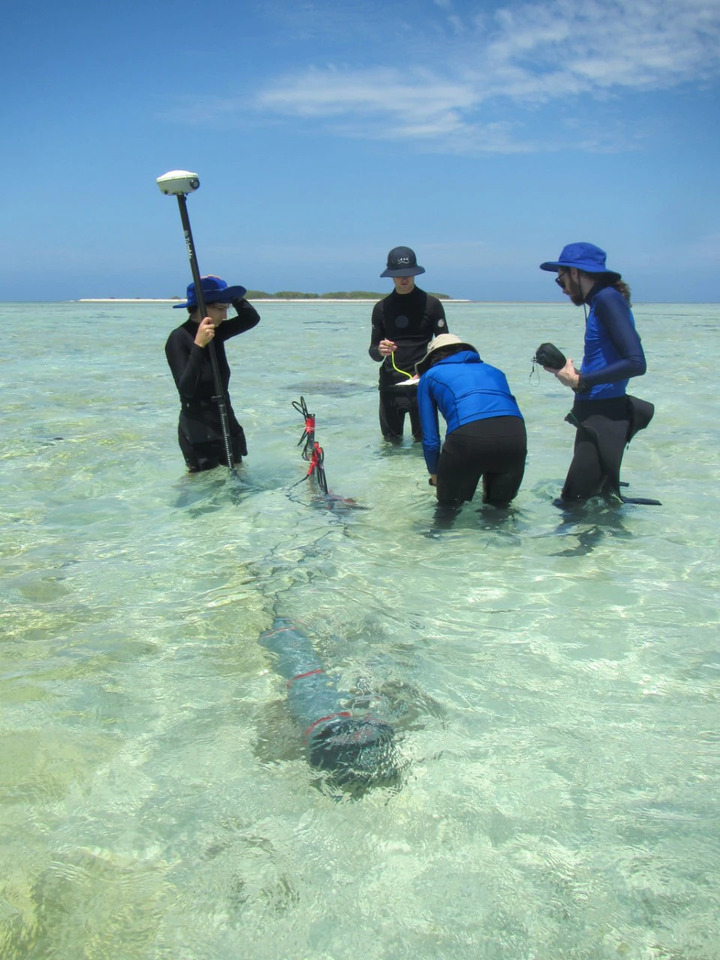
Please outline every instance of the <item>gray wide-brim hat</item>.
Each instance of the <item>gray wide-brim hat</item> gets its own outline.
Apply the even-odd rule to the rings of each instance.
[[[540,265],[540,269],[547,271],[557,271],[561,268],[574,268],[592,274],[604,274],[612,277],[616,280],[621,279],[621,274],[606,267],[606,254],[604,250],[592,244],[585,242],[577,242],[565,246],[562,251],[558,260],[545,262]]]
[[[386,270],[380,275],[382,278],[391,277],[408,277],[420,275],[425,272],[425,269],[417,264],[416,256],[414,252],[410,247],[400,246],[392,249],[388,254]]]
[[[455,334],[448,333],[436,336],[428,346],[425,356],[415,364],[415,370],[418,375],[422,375],[432,364],[433,354],[442,349],[448,347],[454,347],[452,352],[456,353],[462,350],[468,350],[478,353],[477,349],[472,345],[463,341]]]

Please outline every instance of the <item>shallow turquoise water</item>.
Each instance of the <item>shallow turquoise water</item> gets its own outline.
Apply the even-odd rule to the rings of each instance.
[[[189,479],[176,445],[177,398],[163,355],[164,339],[180,313],[160,304],[0,304],[5,344],[0,364],[4,409],[0,457],[2,634],[0,764],[0,957],[7,958],[162,960],[472,958],[476,960],[718,960],[720,906],[718,560],[720,467],[715,392],[719,305],[639,305],[635,310],[650,366],[633,391],[657,405],[656,421],[628,448],[623,473],[631,495],[657,497],[664,506],[591,507],[568,521],[552,506],[569,461],[573,432],[563,421],[571,396],[546,374],[530,376],[530,356],[544,339],[579,357],[583,314],[566,304],[448,304],[449,326],[505,371],[527,420],[530,452],[524,485],[511,513],[502,522],[476,504],[467,505],[451,530],[436,530],[421,450],[410,443],[388,450],[379,439],[375,364],[367,357],[370,304],[263,304],[261,326],[229,344],[231,394],[251,449],[238,482],[224,469]],[[277,614],[302,623],[338,686],[394,723],[400,778],[359,793],[340,788],[308,765],[272,658],[257,640]],[[331,513],[313,497],[299,453],[302,420],[290,404],[302,394],[316,415],[330,489],[368,509]]]

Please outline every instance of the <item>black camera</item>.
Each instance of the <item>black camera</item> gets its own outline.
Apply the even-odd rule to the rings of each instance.
[[[543,343],[537,349],[532,362],[557,371],[566,365],[566,358],[558,348],[553,343]]]

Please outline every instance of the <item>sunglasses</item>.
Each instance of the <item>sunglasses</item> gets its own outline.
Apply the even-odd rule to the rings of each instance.
[[[564,288],[564,279],[567,275],[569,271],[559,272],[555,280],[556,284],[562,288]]]

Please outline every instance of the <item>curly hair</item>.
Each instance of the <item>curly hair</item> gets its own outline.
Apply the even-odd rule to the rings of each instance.
[[[631,291],[629,285],[621,279],[618,280],[610,284],[608,284],[618,291],[627,301],[629,306],[632,306],[631,299]],[[578,272],[596,282],[600,276],[607,276],[607,274],[600,275],[595,273],[590,273],[586,271],[579,270]]]
[[[629,285],[621,279],[613,284],[613,286],[627,301],[629,306],[632,306],[631,299],[631,291]]]

